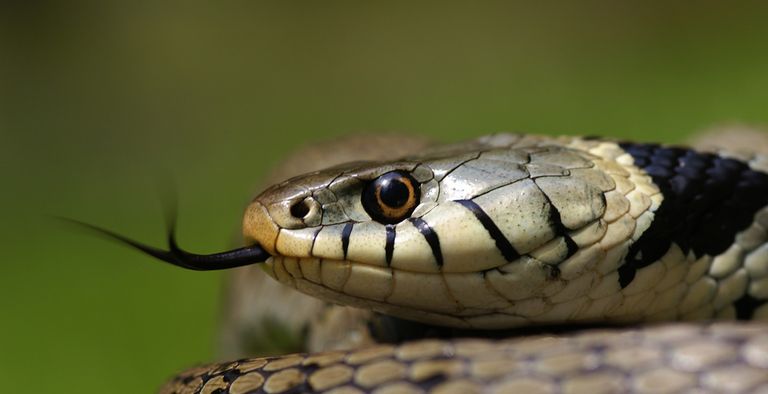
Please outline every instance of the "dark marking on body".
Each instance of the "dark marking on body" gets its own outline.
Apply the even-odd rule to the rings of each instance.
[[[750,320],[753,318],[754,312],[757,308],[768,302],[768,300],[760,300],[755,298],[748,294],[746,294],[734,302],[734,306],[736,313],[736,318],[739,320]]]
[[[627,287],[634,279],[636,275],[638,268],[629,262],[627,257],[624,264],[620,266],[617,270],[618,274],[618,278],[621,288]]]
[[[410,221],[419,231],[424,237],[431,249],[433,255],[436,261],[436,263],[439,267],[443,267],[443,258],[440,245],[438,234],[431,227],[427,222],[420,218],[411,218]]]
[[[567,254],[564,260],[569,258],[571,257],[578,251],[579,247],[571,237],[567,235],[564,235],[564,240],[566,244],[567,250]]]
[[[548,265],[545,267],[548,267],[547,274],[547,280],[553,281],[559,279],[561,275],[561,270],[556,266]]]
[[[726,251],[734,243],[736,234],[751,225],[758,210],[768,205],[768,174],[753,170],[744,162],[710,153],[703,153],[685,148],[663,146],[656,144],[620,143],[621,147],[633,157],[635,165],[646,171],[663,194],[663,201],[655,213],[653,223],[630,248],[624,264],[618,269],[620,286],[624,289],[635,278],[637,270],[658,261],[670,248],[674,242],[687,254],[692,251],[697,258],[704,255],[716,256]],[[736,312],[739,317],[751,316],[757,304],[766,302],[742,297],[736,304]]]
[[[385,257],[387,266],[391,264],[394,249],[394,245],[396,236],[396,231],[395,226],[390,224],[385,226],[386,232]]]
[[[341,238],[342,242],[342,251],[345,260],[347,257],[348,249],[350,238],[353,228],[354,223],[350,222],[351,223],[346,223],[342,230]]]
[[[458,200],[455,201],[463,206],[473,213],[478,220],[488,232],[490,236],[494,239],[496,246],[502,254],[506,261],[510,262],[518,259],[520,255],[517,251],[511,244],[494,222],[480,206],[471,200]]]
[[[563,261],[573,256],[578,251],[579,247],[568,233],[568,230],[563,223],[560,212],[551,201],[547,195],[542,190],[541,193],[547,201],[549,208],[549,224],[557,236],[562,236],[567,248],[567,255],[561,260]],[[604,194],[600,194],[602,198],[605,206],[605,198]]]
[[[243,373],[240,370],[235,368],[236,369],[227,370],[223,375],[223,380],[226,382],[231,383]]]

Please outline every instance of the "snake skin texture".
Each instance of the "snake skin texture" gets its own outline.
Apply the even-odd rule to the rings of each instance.
[[[160,391],[164,394],[201,393],[293,393],[316,392],[340,394],[375,393],[582,393],[672,393],[689,392],[706,393],[745,392],[768,393],[768,333],[763,325],[720,323],[709,326],[699,325],[663,326],[629,330],[593,330],[565,337],[539,336],[502,340],[459,339],[451,341],[424,340],[397,346],[383,345],[353,351],[252,359],[206,366],[184,372]]]
[[[764,156],[698,152],[684,148],[569,137],[556,138],[499,134],[464,143],[434,148],[422,154],[393,161],[353,163],[296,177],[266,189],[247,207],[242,229],[248,244],[260,244],[271,256],[263,268],[277,281],[319,299],[430,325],[478,330],[593,323],[630,324],[688,320],[768,320],[768,159]],[[566,335],[500,339],[423,340],[349,351],[250,359],[201,367],[182,373],[164,387],[161,393],[404,392],[768,392],[768,330],[765,324],[712,323],[579,332]],[[395,178],[409,198],[395,199],[405,207],[374,206],[385,197],[368,195],[383,178]]]

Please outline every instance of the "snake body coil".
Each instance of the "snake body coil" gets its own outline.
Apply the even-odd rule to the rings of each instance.
[[[481,330],[579,323],[629,323],[712,319],[768,320],[768,159],[762,156],[735,156],[654,145],[566,137],[558,138],[498,134],[465,143],[438,147],[419,155],[388,162],[353,163],[300,176],[271,187],[255,198],[246,211],[242,228],[247,242],[269,254],[264,270],[280,282],[320,299],[432,325]],[[332,392],[516,392],[608,392],[698,389],[716,391],[768,390],[768,337],[763,326],[717,325],[661,327],[614,332],[598,331],[567,337],[541,337],[500,340],[431,340],[345,352],[246,360],[198,368],[179,375],[162,390],[167,393]]]

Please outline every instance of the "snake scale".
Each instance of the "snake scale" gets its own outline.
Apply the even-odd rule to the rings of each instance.
[[[768,319],[768,156],[700,151],[679,147],[588,138],[497,134],[458,144],[436,146],[418,154],[381,162],[355,162],[297,176],[266,189],[247,206],[242,224],[246,247],[212,255],[195,255],[179,249],[170,233],[168,252],[113,235],[158,258],[193,270],[221,269],[257,263],[276,281],[324,301],[370,310],[408,327],[408,322],[472,334],[454,338],[417,339],[350,350],[247,359],[198,367],[181,373],[163,387],[161,393],[287,393],[310,392],[345,393],[459,393],[768,392],[768,326],[756,321]],[[528,327],[597,324],[634,326],[592,329],[562,335],[502,336],[492,334]],[[658,325],[674,321],[700,321],[692,324]]]

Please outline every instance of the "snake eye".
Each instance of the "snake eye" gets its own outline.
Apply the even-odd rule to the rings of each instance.
[[[362,204],[367,213],[375,220],[381,223],[388,224],[394,224],[399,222],[408,217],[412,213],[419,201],[420,193],[417,182],[409,175],[403,172],[397,171],[392,171],[384,174],[377,178],[366,186],[362,195]]]

